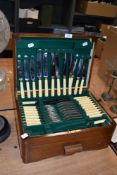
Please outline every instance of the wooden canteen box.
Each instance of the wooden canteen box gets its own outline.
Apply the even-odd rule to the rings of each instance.
[[[17,130],[21,155],[24,163],[34,162],[43,159],[58,155],[69,155],[80,151],[101,149],[107,147],[111,139],[111,137],[115,127],[115,123],[113,122],[94,98],[88,89],[92,62],[93,42],[91,38],[65,38],[61,36],[44,36],[19,34],[15,40],[15,57],[14,66],[16,85],[15,89],[16,93],[17,114],[16,121]]]

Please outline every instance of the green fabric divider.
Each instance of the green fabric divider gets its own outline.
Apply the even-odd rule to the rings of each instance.
[[[52,133],[68,131],[82,129],[96,127],[100,126],[104,126],[109,125],[110,121],[109,118],[106,114],[104,114],[100,117],[97,116],[96,118],[89,118],[83,110],[79,103],[77,102],[72,98],[76,97],[71,95],[72,96],[67,95],[69,96],[59,97],[55,97],[47,98],[49,97],[39,99],[38,97],[37,102],[35,105],[30,105],[32,106],[36,106],[39,112],[40,118],[42,122],[42,124],[37,126],[26,126],[25,122],[24,124],[25,116],[23,109],[22,100],[19,95],[19,100],[18,100],[20,108],[22,119],[23,128],[25,132],[29,133],[30,136],[43,135]],[[55,102],[53,102],[61,99],[75,102],[74,103],[79,110],[82,115],[82,117],[78,119],[70,120],[64,120],[63,117],[62,113],[56,109],[56,110],[58,113],[59,117],[61,120],[61,122],[57,122],[57,123],[50,121],[50,120],[46,111],[44,107],[47,104],[51,104],[52,101],[54,105],[55,103]],[[94,124],[95,121],[98,121],[103,119],[105,119],[105,122],[101,124]],[[92,97],[92,101],[98,106],[98,103]],[[86,95],[90,97],[91,97],[89,93],[87,91],[85,94],[86,97]],[[34,100],[35,99],[31,100],[34,101]],[[25,99],[24,101],[26,101]],[[25,104],[24,106],[26,106]],[[28,106],[30,106],[29,104]]]
[[[86,49],[87,50],[91,51],[90,50],[92,46],[92,41],[89,40],[91,39],[78,39],[62,38],[51,38],[35,37],[21,37],[23,38],[19,38],[21,39],[17,41],[16,45],[16,49],[20,48],[22,49],[26,48],[30,50],[33,50],[34,48],[47,49],[63,49],[61,50],[68,49],[74,49],[72,50],[78,49],[82,49],[82,50],[84,49],[86,53]]]

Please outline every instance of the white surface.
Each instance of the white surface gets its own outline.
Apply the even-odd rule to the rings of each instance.
[[[28,48],[30,48],[34,47],[34,43],[29,43],[28,46]]]
[[[29,134],[25,133],[21,135],[21,138],[24,139],[28,137],[28,135]]]
[[[65,38],[72,38],[72,34],[65,34]]]
[[[85,42],[81,45],[84,47],[88,45],[88,42]]]

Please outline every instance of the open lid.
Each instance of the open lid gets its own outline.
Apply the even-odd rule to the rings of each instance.
[[[83,78],[83,85],[84,89],[88,88],[88,84],[91,64],[92,51],[93,45],[92,39],[86,38],[82,39],[82,38],[77,39],[69,38],[58,38],[30,37],[25,37],[25,36],[19,38],[16,43],[16,60],[17,82],[17,90],[20,91],[20,81],[22,81],[24,85],[24,88],[26,91],[26,87],[25,83],[27,79],[30,83],[33,81],[38,82],[41,78],[42,82],[46,77],[48,80],[48,86],[50,90],[51,88],[51,79],[53,78],[56,80],[58,77],[60,80],[60,84],[62,90],[63,87],[63,79],[66,78],[66,89],[68,86],[70,77],[73,77],[72,88],[75,88],[77,78],[78,79],[80,84]],[[38,84],[39,83],[36,83],[36,87],[37,91],[39,89]],[[43,82],[42,83],[43,90],[47,87],[45,87]],[[57,85],[54,86],[57,87]],[[30,88],[32,88],[31,85]]]

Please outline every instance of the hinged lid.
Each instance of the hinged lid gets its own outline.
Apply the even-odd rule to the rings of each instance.
[[[55,95],[75,95],[79,90],[79,95],[85,92],[88,87],[89,73],[90,75],[91,59],[92,53],[93,43],[91,39],[86,39],[79,38],[81,39],[65,38],[55,38],[33,37],[20,37],[16,43],[16,55],[17,85],[17,89],[19,94],[24,98],[30,97],[28,91],[26,96],[25,92],[30,89],[32,92],[32,97],[47,97]],[[23,95],[21,92],[23,88],[24,92]],[[51,92],[53,88],[56,92]],[[66,92],[64,91],[66,87]],[[33,93],[35,89],[35,94]],[[28,81],[28,86],[27,84]]]

